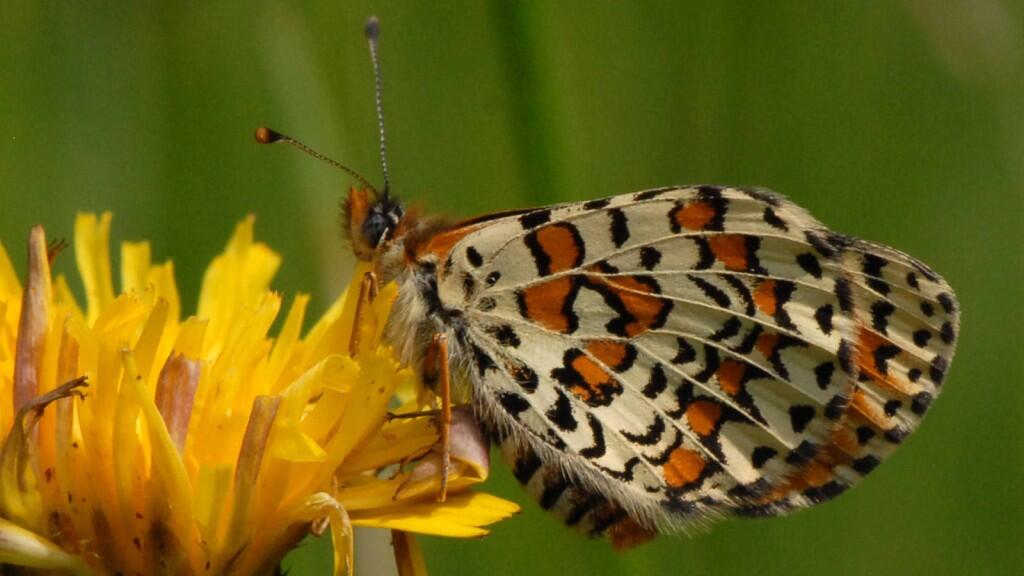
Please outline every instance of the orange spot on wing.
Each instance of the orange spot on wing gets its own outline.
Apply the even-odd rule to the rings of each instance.
[[[770,359],[774,354],[777,348],[779,340],[779,335],[772,333],[762,333],[758,338],[755,344],[756,349],[767,359]]]
[[[555,224],[542,227],[536,231],[536,239],[541,249],[550,258],[549,273],[553,274],[571,269],[580,265],[582,258],[582,246],[578,245],[578,240],[569,227],[564,225]]]
[[[614,370],[618,370],[627,356],[627,349],[625,344],[617,342],[604,340],[590,342],[585,350],[606,366]]]
[[[525,316],[532,321],[556,332],[568,332],[571,322],[564,312],[566,302],[573,290],[573,280],[569,277],[562,277],[533,285],[523,290],[522,294],[523,310]]]
[[[709,203],[702,201],[695,201],[687,204],[681,208],[676,210],[674,215],[675,221],[678,225],[688,230],[695,231],[701,230],[714,219],[717,213],[714,207]]]
[[[699,479],[706,465],[706,461],[699,452],[686,448],[681,447],[675,449],[670,455],[668,462],[663,466],[663,475],[667,484],[672,487],[677,488],[691,484]]]
[[[650,285],[634,276],[620,276],[606,277],[591,275],[590,279],[596,283],[602,283],[616,291],[619,298],[628,312],[632,315],[635,320],[629,323],[625,328],[627,336],[634,337],[660,324],[667,310],[671,306],[671,302],[655,294]]]
[[[735,271],[745,271],[748,267],[748,256],[745,236],[738,234],[721,234],[711,237],[708,241],[711,250],[714,255],[727,269]]]
[[[686,411],[687,420],[691,429],[700,436],[708,436],[714,432],[722,416],[722,407],[718,404],[714,402],[705,400],[696,400],[689,405]]]
[[[467,235],[476,230],[477,226],[467,226],[449,230],[433,236],[418,252],[417,256],[428,254],[432,254],[438,257],[438,259],[444,259],[454,246],[458,242]]]
[[[728,394],[734,396],[740,391],[742,381],[746,368],[746,364],[733,360],[725,360],[720,365],[716,373],[720,388]]]
[[[871,401],[863,391],[858,389],[854,391],[850,404],[850,409],[853,410],[879,430],[885,430],[889,427],[887,424],[888,417],[886,417],[881,407]]]
[[[760,281],[753,294],[755,304],[760,311],[769,316],[774,316],[777,311],[777,300],[775,294],[775,289],[776,285],[774,280],[768,280]]]
[[[597,398],[601,398],[622,387],[615,378],[603,368],[587,356],[579,356],[572,361],[571,366],[583,379],[583,385],[573,386],[570,390],[581,399],[588,402]]]
[[[913,395],[914,391],[909,383],[905,382],[891,374],[882,374],[878,369],[875,358],[875,352],[879,347],[892,344],[891,342],[865,327],[861,326],[858,331],[857,341],[855,349],[855,362],[861,371],[871,377],[872,380],[902,394],[909,396]]]

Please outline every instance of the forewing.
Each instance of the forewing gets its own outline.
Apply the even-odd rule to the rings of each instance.
[[[925,266],[893,250],[831,233],[796,205],[765,191],[699,187],[655,190],[584,203],[552,207],[493,221],[464,235],[451,247],[439,274],[439,294],[444,306],[464,312],[477,397],[486,417],[548,461],[556,461],[573,479],[609,495],[645,525],[674,525],[720,510],[770,514],[832,496],[867,473],[913,430],[938,389],[952,356],[957,326],[955,300],[947,285]]]

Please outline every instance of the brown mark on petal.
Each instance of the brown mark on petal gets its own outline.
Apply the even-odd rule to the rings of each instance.
[[[200,379],[201,365],[200,360],[190,359],[180,353],[171,356],[164,365],[159,375],[156,388],[155,401],[158,410],[162,416],[172,440],[175,444],[179,453],[183,453],[193,407],[194,396]]]
[[[15,479],[19,490],[28,490],[25,476],[25,472],[31,459],[31,441],[32,431],[42,416],[46,406],[62,398],[74,395],[83,395],[77,388],[87,386],[86,378],[82,377],[64,384],[45,394],[32,398],[21,407],[16,416],[11,430],[0,452],[0,469],[8,470],[13,469],[17,475]]]
[[[13,389],[13,410],[18,411],[39,393],[39,375],[49,321],[49,309],[52,292],[48,254],[44,231],[41,226],[35,226],[30,233],[28,249],[28,276],[22,299],[22,305],[17,337]]]
[[[237,535],[248,533],[245,527],[248,520],[252,498],[277,412],[281,401],[281,397],[260,395],[254,399],[235,468],[233,482],[233,501],[231,505],[232,514],[228,534]],[[244,544],[237,541],[227,546],[241,546],[234,555],[241,552]]]

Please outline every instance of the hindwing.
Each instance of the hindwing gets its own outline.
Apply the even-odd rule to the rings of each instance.
[[[939,391],[953,355],[958,327],[958,306],[951,288],[925,265],[895,250],[833,233],[796,205],[767,191],[706,186],[660,189],[587,202],[543,208],[467,226],[448,235],[436,276],[439,303],[464,317],[466,357],[478,412],[514,452],[529,453],[579,487],[580,494],[600,493],[645,528],[672,528],[722,513],[773,514],[819,502],[858,482],[912,432]]]

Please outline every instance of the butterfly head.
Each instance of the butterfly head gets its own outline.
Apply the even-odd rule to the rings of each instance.
[[[386,191],[378,192],[370,188],[352,186],[343,206],[343,226],[357,257],[366,261],[371,260],[376,252],[390,243],[395,237],[405,212],[401,203]]]

